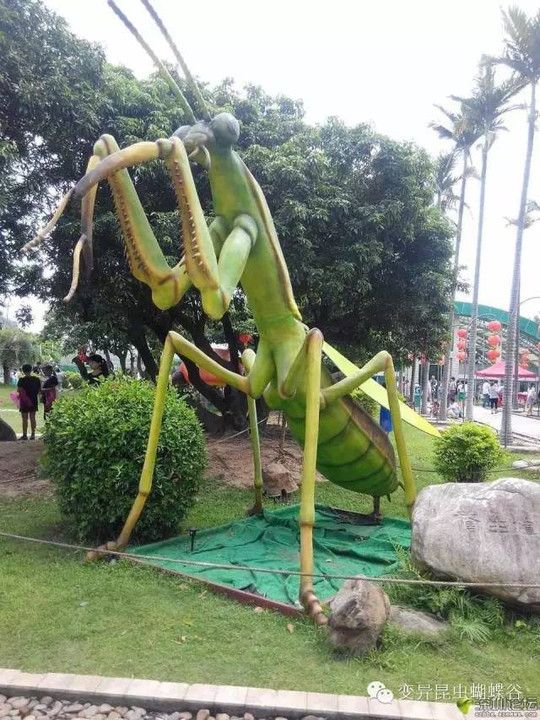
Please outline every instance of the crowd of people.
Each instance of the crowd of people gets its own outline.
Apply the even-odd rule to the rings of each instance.
[[[23,365],[20,372],[14,371],[17,379],[17,402],[22,420],[22,441],[34,440],[36,431],[36,415],[41,401],[43,407],[44,419],[51,410],[62,389],[63,381],[63,374],[58,366],[54,366],[49,363],[43,365],[39,362],[34,366],[28,363]],[[77,366],[82,377],[91,385],[97,384],[109,375],[110,370],[105,360],[99,354],[92,354],[88,356],[83,351],[71,361]],[[86,364],[90,366],[90,370],[86,369]],[[30,425],[30,436],[27,434]]]

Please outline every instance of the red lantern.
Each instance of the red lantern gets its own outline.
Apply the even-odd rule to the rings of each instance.
[[[465,339],[467,336],[467,330],[465,329],[459,329],[457,333],[458,337]]]
[[[492,335],[487,338],[487,340],[488,344],[495,347],[496,345],[497,347],[500,343],[500,336],[498,335]]]
[[[498,320],[494,320],[487,323],[487,327],[489,331],[496,333],[500,331],[501,329],[501,324]]]
[[[428,363],[427,358],[425,353],[422,353],[421,356],[421,364],[422,366],[426,366]]]
[[[500,355],[500,351],[496,349],[490,349],[486,354],[490,361],[494,363]]]
[[[459,351],[461,352],[458,352],[458,358],[460,362],[464,362],[467,357],[467,353],[463,351]]]
[[[466,350],[467,345],[466,341],[462,340],[460,340],[457,344],[457,348],[461,351]]]
[[[246,333],[242,333],[238,336],[240,343],[246,345],[252,340],[253,336],[254,335]]]

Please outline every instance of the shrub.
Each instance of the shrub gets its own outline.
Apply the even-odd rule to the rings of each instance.
[[[78,372],[68,371],[63,374],[63,387],[75,389],[80,389],[83,384],[83,378]]]
[[[491,428],[473,423],[465,423],[446,429],[435,442],[434,466],[445,481],[468,482],[480,482],[485,479],[489,470],[495,468],[507,458],[508,454],[500,447],[497,436]]]
[[[121,529],[136,496],[145,454],[154,399],[154,389],[149,383],[125,377],[109,378],[98,386],[85,386],[79,394],[61,396],[54,405],[45,428],[44,472],[54,483],[62,513],[73,523],[75,532],[80,539],[91,542],[115,539]],[[205,467],[205,449],[202,431],[194,413],[172,388],[167,394],[165,409],[157,456],[153,487],[134,533],[137,540],[152,541],[177,532],[179,524],[192,504]]]
[[[366,394],[359,389],[353,391],[352,395],[354,402],[358,405],[369,415],[374,418],[378,420],[379,412],[380,407],[378,403]]]

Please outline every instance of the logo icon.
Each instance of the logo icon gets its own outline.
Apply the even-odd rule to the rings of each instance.
[[[380,702],[384,704],[388,704],[392,702],[394,698],[393,693],[391,690],[385,687],[384,683],[377,681],[373,681],[368,685],[367,690],[368,694],[371,699],[376,699]]]
[[[468,712],[472,704],[472,701],[468,698],[460,698],[456,703],[457,706],[460,711],[463,715],[467,715]]]

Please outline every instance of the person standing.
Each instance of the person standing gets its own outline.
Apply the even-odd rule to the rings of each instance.
[[[525,404],[527,416],[532,416],[533,407],[536,399],[536,391],[534,385],[530,385],[527,395]]]
[[[492,381],[490,387],[489,394],[490,392],[490,402],[491,414],[496,414],[498,409],[499,398],[500,388],[497,381]]]
[[[18,381],[17,386],[17,390],[19,398],[19,408],[22,419],[22,427],[23,433],[20,439],[24,441],[28,439],[28,423],[30,419],[31,433],[30,440],[35,440],[36,422],[36,412],[38,408],[38,398],[41,391],[41,383],[38,377],[32,376],[32,367],[29,363],[22,366],[23,376]]]
[[[488,381],[484,380],[482,387],[483,403],[483,407],[486,408],[490,406],[490,385]]]
[[[83,362],[79,356],[72,359],[72,363],[76,364],[82,377],[90,384],[93,385],[98,384],[108,377],[109,373],[108,365],[102,356],[98,354],[92,354],[87,357],[87,361],[90,367],[90,373],[86,368]]]
[[[456,382],[455,377],[451,377],[451,379],[449,385],[448,403],[449,405],[453,403],[455,401],[457,392],[457,386]]]
[[[54,374],[52,365],[48,364],[42,367],[44,379],[41,389],[42,398],[44,406],[44,418],[51,410],[54,402],[57,396],[56,391],[58,384],[58,380],[55,374]]]

